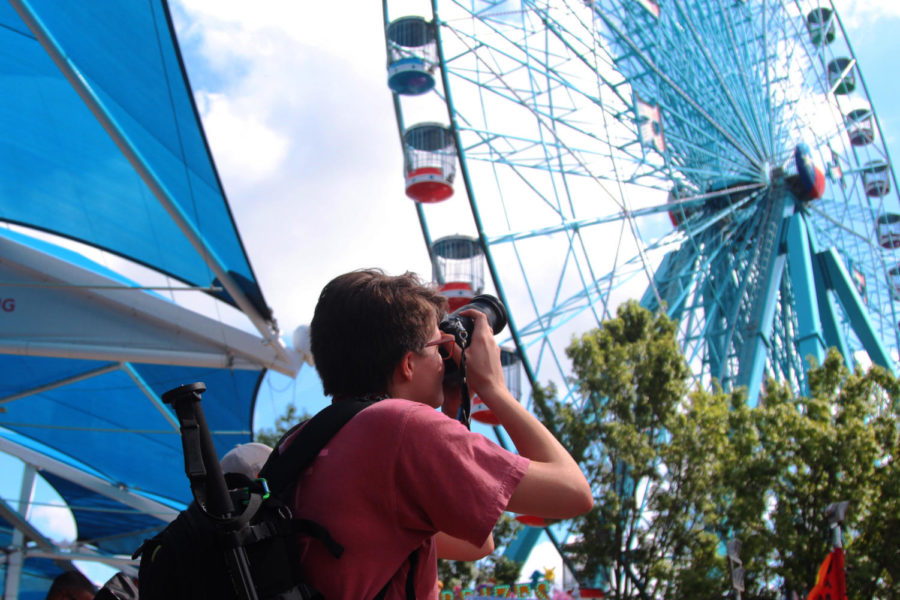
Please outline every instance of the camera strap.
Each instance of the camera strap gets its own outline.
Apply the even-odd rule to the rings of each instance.
[[[461,401],[458,413],[458,419],[467,429],[471,429],[470,425],[471,415],[471,401],[467,384],[466,367],[466,349],[462,347],[460,358],[459,368],[461,373],[460,391],[461,395]]]

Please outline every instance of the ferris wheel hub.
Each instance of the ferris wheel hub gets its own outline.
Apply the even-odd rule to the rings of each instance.
[[[813,200],[821,198],[824,194],[825,188],[825,178],[823,170],[816,165],[810,149],[806,143],[801,143],[796,147],[794,155],[795,165],[797,169],[801,191],[806,197],[801,199]]]

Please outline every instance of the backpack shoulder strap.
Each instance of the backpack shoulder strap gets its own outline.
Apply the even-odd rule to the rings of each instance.
[[[374,404],[375,400],[348,399],[334,402],[322,410],[306,422],[290,444],[281,453],[280,448],[284,440],[294,432],[299,425],[294,427],[281,439],[258,475],[266,479],[271,493],[276,496],[280,496],[312,462],[331,439],[352,417],[362,410]]]

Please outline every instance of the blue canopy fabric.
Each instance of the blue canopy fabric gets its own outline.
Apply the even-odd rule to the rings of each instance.
[[[218,455],[252,438],[250,427],[257,390],[268,368],[295,375],[301,361],[296,353],[282,345],[240,239],[203,132],[165,1],[113,2],[106,0],[11,0],[0,5],[0,219],[24,230],[0,229],[0,298],[13,299],[12,310],[0,313],[0,410],[0,450],[36,467],[69,506],[75,519],[79,542],[102,554],[129,554],[191,499],[176,418],[159,398],[172,387],[202,381],[208,386],[202,403]],[[255,310],[246,311],[261,337],[179,305],[132,280],[132,273],[116,273],[63,246],[65,237],[106,250],[242,307],[226,292],[208,289],[222,272],[235,282]],[[31,557],[20,574],[0,567],[0,577],[20,579],[19,596],[25,599],[55,574],[52,561]],[[60,237],[37,239],[28,230],[48,232]],[[254,313],[271,327],[264,331]]]
[[[119,304],[91,289],[91,283],[128,286],[132,282],[72,251],[10,231],[0,231],[0,282],[8,282],[17,307],[0,321],[0,401],[0,427],[31,439],[75,462],[95,468],[103,478],[140,493],[145,492],[187,504],[191,496],[183,472],[182,448],[175,418],[157,399],[174,387],[202,380],[208,386],[202,402],[219,456],[252,438],[250,427],[255,396],[266,369],[249,361],[241,368],[199,367],[188,354],[222,353],[221,366],[230,365],[228,355],[241,349],[235,344],[221,346],[228,329],[208,318],[174,307],[171,318],[160,312],[170,303],[157,293],[129,289]],[[143,352],[159,363],[125,360],[126,352]],[[190,331],[192,323],[199,329],[212,323],[211,334],[198,340]],[[56,278],[63,287],[29,287],[40,283],[38,277]],[[243,336],[251,347],[261,345],[255,336],[232,332],[230,337]],[[108,360],[93,359],[100,349],[107,348]],[[1,352],[5,345],[11,346],[9,353]]]
[[[64,478],[51,473],[46,473],[42,476],[54,487],[70,508],[77,524],[77,542],[90,545],[108,554],[121,555],[130,555],[142,544],[143,540],[152,537],[166,525],[168,521],[133,509]]]
[[[52,232],[109,250],[195,285],[208,286],[216,279],[200,254],[193,248],[13,8],[7,3],[0,4],[0,128],[0,219]],[[67,58],[119,128],[121,134],[131,142],[223,265],[249,284],[253,295],[262,297],[226,201],[197,113],[165,2],[133,2],[33,0],[27,4],[48,29]]]
[[[47,591],[55,577],[64,571],[50,559],[42,558],[35,558],[27,561],[20,580],[18,600],[45,600]],[[0,517],[0,545],[7,548],[12,540],[12,526]],[[0,569],[0,591],[5,587],[6,569]]]

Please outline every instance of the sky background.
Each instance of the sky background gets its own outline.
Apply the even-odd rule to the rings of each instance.
[[[410,269],[428,279],[432,273],[413,204],[405,197],[399,138],[386,77],[381,2],[305,2],[268,0],[251,4],[240,0],[177,0],[172,5],[187,68],[217,166],[250,259],[268,301],[288,339],[295,327],[309,322],[319,290],[335,275],[357,268],[379,267],[394,275]],[[835,3],[860,64],[892,156],[900,157],[900,85],[897,74],[900,3],[895,0],[840,0]],[[325,403],[315,371],[304,366],[296,380],[272,373],[258,396],[255,427],[268,427],[289,401],[312,413]],[[523,572],[559,564],[543,543]],[[392,15],[427,14],[428,2],[409,2],[400,10],[391,2]]]
[[[171,5],[191,83],[223,185],[255,273],[289,343],[295,327],[309,322],[321,286],[338,274],[361,267],[379,267],[392,274],[414,271],[429,279],[432,273],[413,204],[404,194],[400,143],[386,77],[381,2],[298,2],[294,0],[173,0]],[[897,0],[842,0],[835,2],[854,47],[892,156],[900,158],[900,79],[898,75],[900,4]],[[314,370],[304,366],[296,380],[274,374],[268,377],[258,398],[256,427],[268,427],[289,401],[312,413],[325,403]],[[42,530],[65,531],[58,512],[37,509],[34,516]],[[549,554],[540,550],[523,572],[558,564]],[[427,2],[406,2],[410,14],[426,14]],[[94,576],[104,580],[103,570]]]
[[[295,327],[309,322],[318,293],[325,283],[342,272],[363,267],[379,267],[394,274],[409,270],[431,278],[427,252],[412,203],[404,194],[401,149],[386,75],[381,3],[298,3],[291,0],[268,0],[252,4],[237,0],[176,0],[172,7],[187,69],[219,172],[255,273],[288,341]],[[900,30],[900,3],[893,0],[840,0],[834,4],[847,28],[892,154],[899,157],[900,118],[896,31]],[[316,375],[306,366],[297,379],[269,376],[257,403],[256,427],[267,426],[290,400],[313,411],[324,403]],[[426,13],[428,2],[391,2],[391,15]]]

